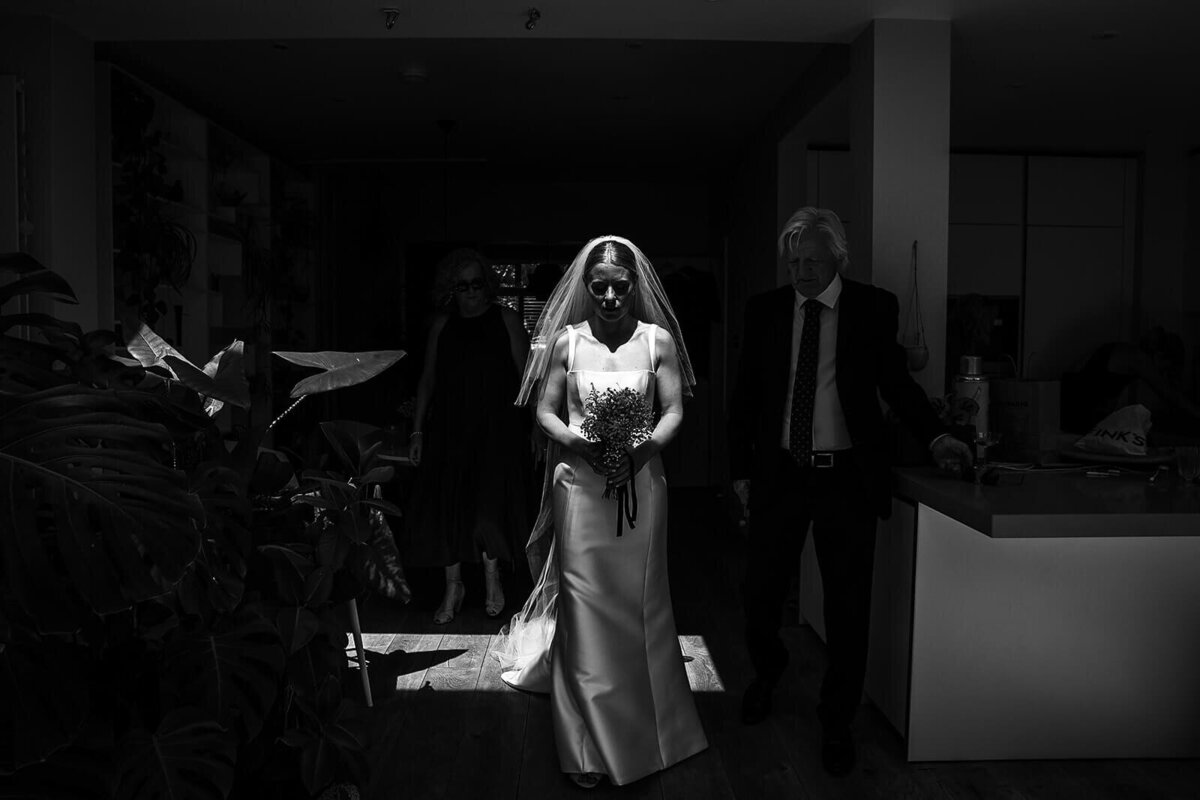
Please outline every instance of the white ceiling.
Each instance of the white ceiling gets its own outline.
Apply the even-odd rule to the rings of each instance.
[[[851,42],[873,18],[947,19],[953,24],[952,143],[956,148],[1138,150],[1149,134],[1200,144],[1200,59],[1195,56],[1200,24],[1200,3],[1177,0],[837,0],[228,0],[0,0],[0,10],[50,15],[102,44],[100,51],[147,74],[237,131],[301,160],[441,156],[444,142],[433,120],[459,119],[450,155],[536,164],[539,159],[583,163],[584,156],[617,162],[685,163],[706,155],[718,163],[733,157],[820,49],[813,44]],[[404,84],[399,73],[409,66],[422,66],[430,76],[426,84]],[[395,29],[386,31],[379,8],[389,4],[401,11]],[[525,31],[526,10],[536,4],[542,15],[534,31]]]

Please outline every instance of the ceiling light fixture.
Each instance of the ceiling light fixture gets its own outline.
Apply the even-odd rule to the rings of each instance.
[[[403,82],[412,84],[425,83],[428,78],[427,72],[424,67],[417,65],[413,65],[403,69],[400,74]]]
[[[528,31],[533,31],[541,17],[541,12],[536,8],[530,8],[527,13],[527,20],[525,24],[525,29]]]
[[[385,30],[392,30],[396,23],[400,15],[400,11],[398,8],[390,7],[380,8],[380,12],[384,17]]]

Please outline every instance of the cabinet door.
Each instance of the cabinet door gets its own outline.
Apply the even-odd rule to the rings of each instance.
[[[1124,230],[1120,228],[1030,227],[1027,233],[1027,253],[1023,355],[1027,377],[1038,379],[1059,379],[1064,371],[1077,369],[1091,352],[1102,343],[1123,338],[1122,284],[1124,257]]]
[[[988,225],[993,224],[1020,225],[1022,221],[1024,185],[1024,157],[1013,155],[977,155],[953,154],[950,158],[950,182],[949,211],[951,224],[967,224]]]
[[[1028,220],[1029,225],[1100,226],[1118,227],[1125,224],[1125,212],[1127,169],[1131,159],[1118,158],[1062,157],[1029,157]]]
[[[1020,296],[1022,286],[1022,229],[1020,225],[953,224],[949,224],[948,254],[948,295],[973,294],[1011,296]]]

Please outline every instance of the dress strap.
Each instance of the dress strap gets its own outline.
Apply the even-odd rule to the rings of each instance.
[[[576,347],[576,331],[573,325],[568,325],[567,329],[568,337],[568,353],[567,372],[572,371]]]
[[[658,325],[651,323],[648,326],[649,343],[648,341],[651,371],[656,372],[658,364],[657,360],[656,347],[657,333]]]

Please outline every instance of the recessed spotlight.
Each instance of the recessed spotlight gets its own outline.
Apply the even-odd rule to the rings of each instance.
[[[289,49],[289,45],[285,42],[281,41],[272,41],[272,47],[277,50],[281,51],[285,51]]]
[[[426,83],[428,76],[425,67],[415,65],[404,68],[400,73],[402,80],[406,83]]]
[[[1105,30],[1103,31],[1094,32],[1091,36],[1092,39],[1097,40],[1110,40],[1118,37],[1118,32],[1113,30]]]

